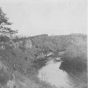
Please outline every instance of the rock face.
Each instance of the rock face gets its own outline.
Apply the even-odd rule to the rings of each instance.
[[[9,80],[7,83],[7,87],[12,88],[13,88],[17,85],[16,84],[14,80]]]
[[[14,47],[14,48],[18,48],[22,46],[23,47],[28,48],[32,48],[32,43],[30,39],[24,39],[26,40],[21,40],[13,42],[12,43]]]
[[[31,50],[32,46],[32,43],[30,39],[27,39],[26,42],[25,46],[26,48],[30,48]]]

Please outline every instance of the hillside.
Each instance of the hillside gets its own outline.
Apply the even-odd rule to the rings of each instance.
[[[14,74],[15,71],[19,72],[20,74],[25,76],[26,77],[30,77],[37,74],[38,70],[43,67],[48,60],[48,58],[51,58],[56,59],[54,58],[59,57],[59,53],[63,51],[64,52],[61,56],[60,54],[61,59],[63,62],[60,67],[61,69],[66,71],[70,74],[71,73],[75,75],[76,75],[81,72],[86,72],[87,70],[87,37],[86,35],[78,34],[74,34],[70,35],[66,35],[56,36],[52,36],[40,35],[27,38],[15,39],[15,43],[13,40],[12,43],[10,45],[9,43],[5,42],[0,46],[2,46],[5,48],[1,48],[0,51],[0,61],[7,67],[9,71],[5,72],[11,74],[6,76],[9,78],[5,79],[2,77],[3,80],[10,80],[10,75],[11,77],[13,73]],[[1,85],[6,85],[7,81],[2,81],[6,83],[3,84],[2,82]],[[16,44],[18,44],[18,47],[13,46],[15,45]],[[87,77],[86,73],[83,79]],[[27,45],[29,44],[29,47],[24,46],[27,44]],[[86,82],[86,78],[84,81]],[[30,43],[28,42],[30,40]],[[31,44],[32,47],[30,47]],[[12,44],[14,44],[14,45],[11,45]],[[50,55],[48,54],[51,53]],[[37,85],[39,86],[38,83]],[[33,88],[35,87],[30,87]],[[29,40],[27,41],[25,40]],[[44,88],[46,88],[45,86]],[[49,88],[48,86],[47,88]]]

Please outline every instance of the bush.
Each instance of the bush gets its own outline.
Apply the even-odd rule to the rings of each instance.
[[[66,48],[66,50],[61,59],[63,60],[63,61],[60,68],[68,72],[71,72],[75,74],[75,73],[80,72],[78,73],[85,71],[87,71],[87,42],[85,41],[81,38],[78,39],[78,40],[74,42]]]

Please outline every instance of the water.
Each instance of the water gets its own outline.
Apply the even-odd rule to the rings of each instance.
[[[64,71],[60,69],[59,68],[61,64],[61,62],[55,62],[53,60],[49,61],[46,65],[47,66],[45,66],[39,70],[39,74],[38,77],[41,78],[39,79],[51,84],[52,85],[54,85],[58,88],[62,87],[65,88],[74,88],[74,81],[72,84],[71,81],[69,78],[69,75]]]

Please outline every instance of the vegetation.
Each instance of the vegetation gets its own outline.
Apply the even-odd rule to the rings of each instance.
[[[83,73],[83,72],[87,73],[87,35],[81,34],[60,35],[54,36],[49,36],[46,34],[36,36],[22,37],[18,37],[18,36],[11,38],[13,34],[15,34],[18,32],[16,31],[15,31],[10,28],[6,27],[6,25],[11,25],[10,21],[9,23],[7,17],[4,16],[7,14],[3,13],[3,12],[1,8],[0,9],[0,33],[1,31],[0,40],[0,59],[1,63],[5,63],[3,64],[9,69],[7,70],[0,69],[0,85],[3,86],[7,84],[8,80],[11,80],[11,75],[13,80],[14,78],[12,75],[14,74],[16,78],[22,77],[23,75],[26,79],[27,77],[29,78],[28,80],[31,86],[31,88],[54,88],[44,82],[42,82],[35,77],[38,72],[39,69],[44,66],[46,62],[47,62],[49,58],[53,58],[54,59],[57,57],[61,57],[62,62],[63,61],[60,67],[60,69],[61,69],[69,73],[70,74],[79,75],[79,73]],[[86,74],[80,77],[82,77],[82,79],[86,79],[87,75]],[[27,43],[33,47],[26,47],[26,45]],[[20,76],[16,77],[16,76],[19,72]],[[65,52],[63,53],[60,56],[60,52]],[[18,84],[20,85],[17,80],[17,86]],[[17,88],[21,88],[23,87],[19,87]],[[36,87],[32,86],[35,85]],[[2,74],[3,72],[3,76]],[[11,36],[8,36],[9,35]],[[16,72],[18,73],[15,73]],[[86,80],[85,81],[86,83]]]
[[[73,35],[73,36],[76,41],[72,43],[72,44],[67,47],[66,46],[66,50],[63,56],[62,55],[62,59],[64,62],[62,64],[62,68],[65,70],[67,70],[71,72],[71,71],[82,72],[83,70],[87,71],[87,41],[86,40],[87,36],[86,38],[85,35],[82,37],[82,36],[77,36],[77,34],[75,38],[74,36],[76,35]],[[85,37],[85,40],[84,38],[83,37]]]

